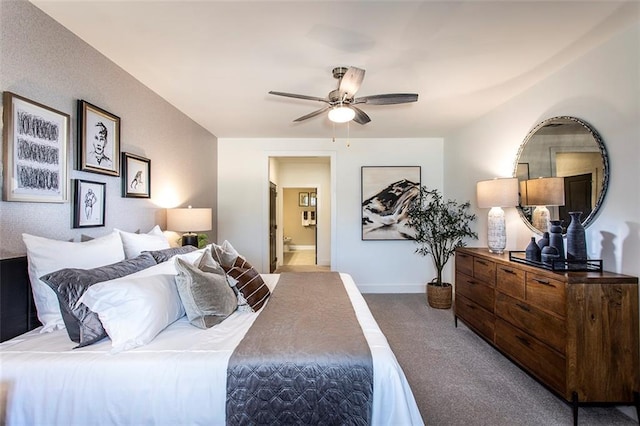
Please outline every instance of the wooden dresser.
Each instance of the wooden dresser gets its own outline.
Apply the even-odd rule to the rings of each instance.
[[[572,404],[575,424],[578,406],[585,403],[606,403],[635,404],[640,416],[640,378],[638,296],[638,278],[607,272],[555,272],[511,261],[507,253],[500,255],[490,253],[487,248],[457,248],[455,260],[455,318],[462,321],[491,344],[558,395]]]

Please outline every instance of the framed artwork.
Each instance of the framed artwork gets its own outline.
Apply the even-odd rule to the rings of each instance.
[[[150,159],[139,156],[130,153],[122,152],[122,159],[123,172],[122,179],[122,197],[135,198],[151,198],[150,183]]]
[[[316,201],[317,195],[315,192],[311,192],[309,196],[309,206],[314,207],[316,206]]]
[[[77,104],[78,116],[77,124],[78,130],[78,170],[115,176],[120,176],[120,118],[106,111],[83,100],[78,100]]]
[[[309,193],[307,192],[299,192],[299,206],[302,207],[308,207],[309,205]]]
[[[10,92],[4,92],[3,97],[4,122],[3,143],[4,174],[3,195],[4,201],[41,202],[61,203],[67,201],[67,147],[69,135],[69,115]]]
[[[106,185],[105,183],[74,179],[73,224],[73,228],[100,227],[105,225],[105,198]]]
[[[415,166],[363,166],[361,172],[362,183],[361,187],[362,225],[362,240],[413,240],[416,232],[407,224],[407,212],[411,203],[419,194],[421,182],[421,166]]]

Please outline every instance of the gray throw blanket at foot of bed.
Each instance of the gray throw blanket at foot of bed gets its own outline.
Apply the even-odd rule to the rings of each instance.
[[[228,364],[226,415],[227,425],[262,424],[274,425],[279,424],[365,425],[371,422],[373,383],[373,370],[371,353],[339,274],[334,272],[283,273],[267,304],[232,355]]]

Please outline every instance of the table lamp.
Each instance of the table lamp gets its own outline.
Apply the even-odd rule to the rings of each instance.
[[[182,246],[189,245],[198,247],[198,235],[194,232],[203,231],[208,231],[212,229],[212,208],[193,208],[189,205],[188,208],[176,208],[167,210],[167,229],[184,233],[182,237]]]
[[[537,229],[544,233],[549,231],[551,217],[547,206],[561,206],[565,204],[564,195],[564,178],[560,177],[548,177],[542,178],[532,179],[525,181],[521,204],[527,206],[535,206],[532,217],[532,225]]]
[[[481,181],[477,183],[477,199],[479,208],[490,208],[488,215],[488,247],[490,252],[495,253],[502,253],[506,247],[506,226],[504,214],[502,207],[515,207],[518,203],[518,178],[496,178],[496,179]]]

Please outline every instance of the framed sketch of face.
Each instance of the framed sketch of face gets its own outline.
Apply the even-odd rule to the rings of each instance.
[[[102,109],[83,100],[78,100],[78,138],[78,170],[115,176],[120,176],[120,118]]]

